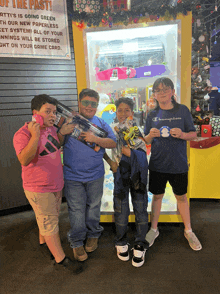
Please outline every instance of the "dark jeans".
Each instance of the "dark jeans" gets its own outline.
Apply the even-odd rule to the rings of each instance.
[[[135,216],[136,231],[134,245],[142,245],[146,248],[148,248],[148,243],[145,239],[146,234],[148,230],[148,214],[147,209],[148,201],[147,190],[145,193],[141,193],[134,190],[131,184],[124,189],[125,195],[126,196],[122,199],[116,195],[114,195],[114,211],[116,231],[115,245],[119,245],[122,246],[128,243],[127,237],[127,233],[128,219],[130,213],[129,204],[129,189],[131,193],[133,208]]]

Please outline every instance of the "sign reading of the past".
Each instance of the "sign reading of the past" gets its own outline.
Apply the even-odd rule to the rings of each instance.
[[[66,0],[0,0],[0,57],[44,58],[61,59],[71,59],[70,47],[69,42],[68,23],[66,7]]]

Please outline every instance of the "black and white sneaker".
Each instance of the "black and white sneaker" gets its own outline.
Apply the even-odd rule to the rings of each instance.
[[[133,253],[132,264],[134,267],[140,267],[144,264],[145,260],[145,254],[146,250],[143,246],[139,245],[135,245],[133,249]]]
[[[114,247],[116,247],[117,253],[118,258],[123,261],[127,261],[129,260],[129,256],[128,245],[121,246],[117,245]]]

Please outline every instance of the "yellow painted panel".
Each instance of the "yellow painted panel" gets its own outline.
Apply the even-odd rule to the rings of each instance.
[[[182,222],[182,219],[180,215],[160,215],[159,220],[159,222]],[[102,222],[114,222],[114,218],[113,214],[111,215],[101,215],[100,220]],[[133,214],[129,216],[129,222],[135,222],[135,217]],[[149,215],[149,219],[148,219],[150,223],[150,213]]]
[[[190,163],[189,180],[189,184],[190,198],[207,198],[220,199],[220,181],[219,177],[220,157],[220,143],[219,145],[205,149],[190,148]]]
[[[75,63],[76,71],[76,76],[78,93],[80,93],[82,89],[87,88],[86,77],[85,58],[84,53],[83,34],[83,30],[78,28],[74,22],[72,24],[74,44]]]
[[[182,104],[186,105],[190,110],[191,106],[191,56],[192,46],[191,42],[192,38],[192,14],[191,12],[186,16],[182,15],[184,14],[179,14],[177,18],[181,20],[181,104]]]

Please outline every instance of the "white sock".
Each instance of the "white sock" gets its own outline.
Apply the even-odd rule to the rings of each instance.
[[[151,228],[151,230],[154,230],[152,231],[157,232],[157,228],[155,229]]]

